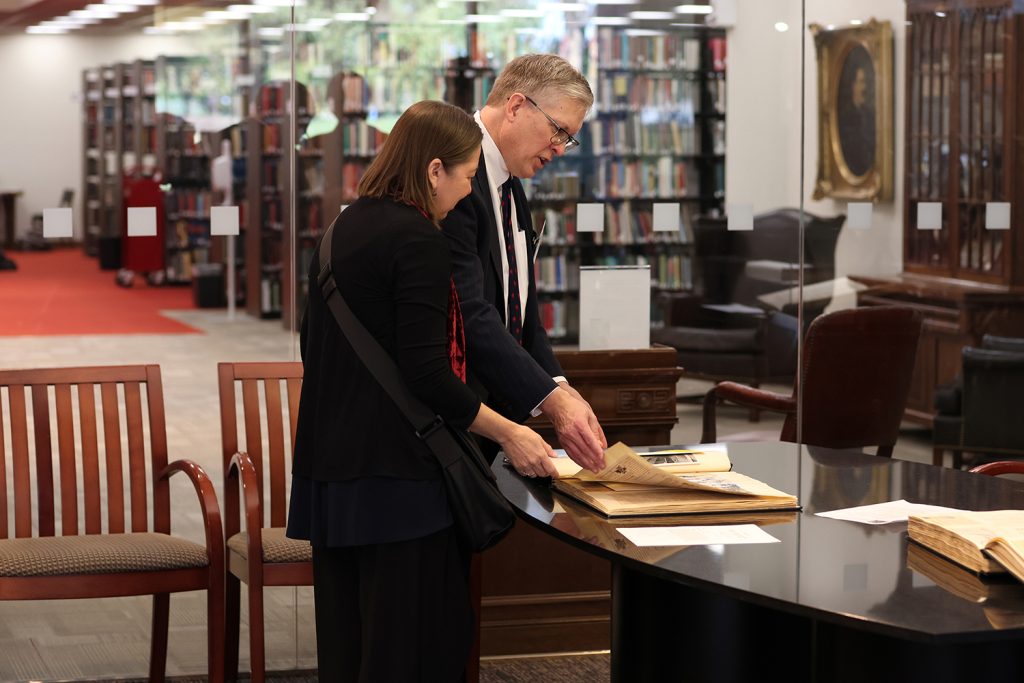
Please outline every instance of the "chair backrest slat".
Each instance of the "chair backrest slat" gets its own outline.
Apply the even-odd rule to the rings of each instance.
[[[138,382],[125,382],[124,387],[129,467],[131,504],[131,531],[136,532],[146,531],[148,527],[146,459],[140,385]]]
[[[25,393],[25,385],[10,385],[9,393],[11,428],[12,462],[15,503],[15,536],[19,538],[30,537],[32,533],[32,519],[31,478],[29,462],[28,427]]]
[[[61,531],[63,535],[78,533],[78,512],[77,467],[74,440],[74,420],[71,388],[69,384],[57,384],[55,388],[56,421],[60,470],[61,516]]]
[[[0,391],[0,539],[4,539],[8,538],[8,514],[7,510],[8,506],[7,485],[7,456],[4,435],[6,431],[4,424],[3,393]]]
[[[245,429],[245,445],[244,449],[250,457],[255,467],[257,478],[258,489],[262,495],[263,489],[263,455],[262,434],[258,394],[258,388],[259,380],[249,379],[242,381],[243,412]],[[263,509],[261,496],[261,520]]]
[[[170,533],[170,486],[167,479],[157,480],[156,476],[168,465],[167,443],[162,384],[159,366],[149,364],[145,368],[145,375],[151,450],[150,456],[151,472],[153,479],[153,530],[162,533]]]
[[[284,527],[286,518],[285,501],[285,455],[284,434],[280,382],[277,378],[269,378],[263,382],[266,405],[268,440],[268,451],[270,486],[270,526],[275,527]]]
[[[82,454],[82,472],[84,495],[85,534],[102,534],[101,481],[100,476],[97,419],[96,412],[94,386],[90,384],[78,384],[78,395],[80,426],[80,439]]]
[[[124,492],[122,466],[122,451],[120,437],[120,423],[116,384],[104,381],[101,385],[101,407],[104,430],[107,484],[108,533],[123,533],[125,529],[124,508]]]
[[[34,431],[36,463],[37,509],[39,535],[52,537],[55,533],[54,488],[48,391],[47,385],[33,385],[32,390],[32,407]]]

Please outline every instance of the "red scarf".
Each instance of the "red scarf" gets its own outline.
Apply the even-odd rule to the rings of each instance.
[[[448,301],[448,313],[447,336],[449,361],[453,372],[465,383],[466,379],[466,362],[464,325],[457,292],[454,281],[451,277]],[[420,207],[414,204],[412,205],[426,218],[430,220],[429,215]]]

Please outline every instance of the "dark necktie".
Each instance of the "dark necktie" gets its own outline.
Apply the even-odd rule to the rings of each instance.
[[[508,266],[508,315],[507,326],[509,331],[518,343],[522,344],[522,318],[518,279],[518,274],[513,226],[512,225],[512,202],[511,189],[514,178],[510,177],[501,187],[501,211]]]

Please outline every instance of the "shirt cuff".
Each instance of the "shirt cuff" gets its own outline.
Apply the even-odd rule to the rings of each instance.
[[[558,390],[558,383],[563,382],[567,382],[567,379],[563,376],[552,377],[556,384],[556,387],[544,397],[530,413],[530,417],[536,417],[542,414],[542,411],[540,407],[543,403],[554,391]]]

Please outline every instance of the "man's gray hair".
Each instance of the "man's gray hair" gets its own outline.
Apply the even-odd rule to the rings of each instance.
[[[594,96],[589,84],[582,74],[566,60],[554,54],[528,54],[513,59],[504,68],[494,84],[487,101],[487,106],[500,106],[515,92],[538,99],[551,95],[569,99],[588,109],[593,105]]]

